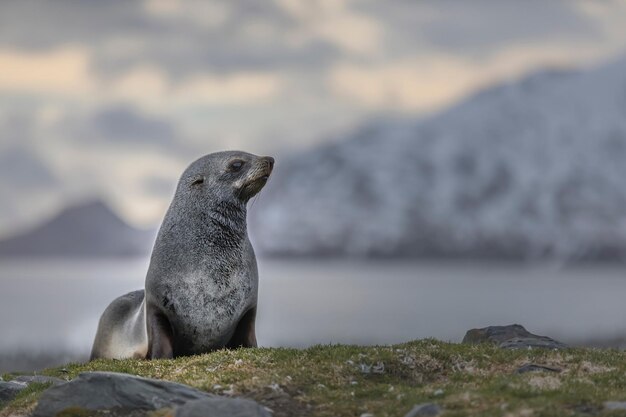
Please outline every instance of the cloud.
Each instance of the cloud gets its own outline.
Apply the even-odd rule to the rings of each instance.
[[[174,124],[161,118],[153,117],[141,114],[131,107],[125,106],[113,106],[98,111],[87,119],[87,128],[91,131],[85,133],[89,136],[118,143],[124,142],[126,143],[143,144],[157,144],[163,146],[171,146],[175,144],[176,130]]]
[[[40,189],[57,185],[57,179],[55,175],[37,154],[34,150],[26,148],[22,146],[14,145],[4,149],[0,153],[0,178],[4,179],[3,183],[3,188],[13,188],[13,191],[21,190],[23,192],[33,192]]]
[[[438,54],[433,52],[412,58],[393,60],[365,65],[342,62],[329,70],[327,78],[328,88],[337,95],[359,107],[382,112],[396,111],[412,113],[436,111],[452,104],[475,91],[495,83],[522,76],[536,68],[538,61],[542,63],[541,68],[568,68],[595,61],[608,52],[592,42],[579,42],[576,49],[572,49],[557,41],[538,44],[523,44],[496,51],[480,59],[476,59],[449,54]]]
[[[88,45],[93,56],[92,70],[104,75],[118,74],[141,64],[156,66],[172,76],[184,76],[201,71],[215,72],[295,68],[307,68],[324,65],[339,54],[338,47],[324,39],[312,39],[305,44],[293,45],[290,41],[292,32],[298,29],[297,22],[280,7],[270,2],[261,3],[250,0],[234,2],[210,2],[190,1],[165,3],[160,1],[134,2],[130,3],[117,0],[102,2],[76,2],[61,0],[54,3],[8,0],[0,3],[0,47],[39,51],[60,48],[75,44]]]
[[[0,50],[0,92],[63,96],[89,101],[130,102],[147,107],[166,104],[177,105],[204,104],[239,105],[266,99],[278,93],[281,85],[281,78],[276,74],[250,71],[225,74],[213,74],[205,72],[199,72],[184,78],[174,79],[159,68],[149,64],[139,65],[114,76],[105,77],[90,71],[94,64],[84,48],[71,47],[42,52],[29,52]]]
[[[355,11],[350,1],[339,1],[313,0],[305,2],[294,0],[276,0],[278,4],[293,18],[297,21],[297,28],[290,34],[292,44],[299,46],[318,40],[323,40],[342,49],[344,53],[360,55],[377,54],[381,46],[381,41],[384,30],[383,24],[375,16],[371,16]]]
[[[339,96],[351,101],[358,106],[373,108],[383,111],[391,109],[398,111],[431,111],[451,102],[466,92],[471,85],[471,77],[462,61],[453,57],[436,57],[431,56],[426,59],[401,60],[380,65],[364,66],[344,63],[338,65],[330,71],[328,80],[330,87]]]
[[[222,105],[249,103],[270,98],[278,93],[282,81],[278,75],[258,73],[236,73],[228,76],[217,77],[204,74],[190,78],[177,86],[173,92],[173,99],[189,103],[196,103]]]
[[[94,89],[93,81],[88,71],[89,56],[85,48],[75,47],[68,47],[49,51],[37,52],[4,49],[0,51],[0,90],[11,92],[22,92],[36,94],[84,95],[93,93]]]
[[[143,10],[139,2],[127,2],[122,0],[78,2],[70,0],[59,0],[54,2],[26,0],[7,0],[0,3],[0,26],[2,30],[0,41],[1,45],[30,50],[56,49],[61,46],[69,44],[84,43],[94,46],[113,35],[147,34],[151,31],[158,31],[160,27],[143,16]]]
[[[115,77],[108,78],[108,82],[105,82],[105,91],[101,92],[105,96],[112,96],[115,100],[138,101],[148,101],[163,100],[170,89],[170,81],[166,73],[157,67],[150,65],[138,65]]]
[[[292,71],[314,72],[328,68],[347,58],[371,60],[408,58],[435,50],[439,53],[470,57],[483,56],[503,47],[539,42],[594,40],[599,43],[615,41],[623,47],[624,5],[618,1],[562,0],[549,1],[479,0],[468,2],[432,0],[421,1],[397,0],[384,1],[366,0],[353,1],[315,0],[308,1],[280,0],[259,3],[253,0],[231,2],[190,0],[186,1],[147,0],[142,2],[128,2],[117,0],[98,2],[8,0],[0,3],[0,45],[3,49],[38,51],[63,49],[71,45],[88,49],[91,56],[90,70],[104,76],[118,76],[142,66],[155,68],[171,77],[187,77],[202,71],[210,73]]]
[[[602,41],[603,25],[591,19],[587,13],[581,11],[577,5],[584,1],[572,0],[556,0],[552,1],[532,0],[528,1],[506,0],[495,1],[487,0],[462,1],[430,0],[421,1],[399,0],[391,0],[383,2],[372,0],[364,0],[359,2],[353,2],[353,9],[365,15],[373,17],[384,27],[384,51],[386,57],[395,57],[405,55],[407,51],[418,52],[436,50],[440,53],[454,54],[463,57],[476,57],[500,48],[516,45],[547,41],[591,39]],[[606,3],[605,8],[620,13],[616,6]]]
[[[228,2],[218,2],[191,0],[192,1],[170,0],[145,0],[143,3],[144,10],[150,15],[160,19],[169,20],[186,21],[190,24],[206,29],[214,29],[223,26],[233,14],[232,5]]]
[[[542,42],[549,42],[565,38],[572,40],[593,37],[599,40],[600,29],[574,7],[575,1],[567,0],[553,1],[533,0],[521,2],[514,0],[502,0],[495,2],[488,0],[477,0],[470,2],[436,2],[436,16],[430,23],[423,26],[421,32],[431,45],[456,51],[462,54],[469,51],[473,53],[480,52],[497,47],[508,46],[521,43]],[[431,1],[429,6],[435,9],[435,3]]]
[[[380,113],[422,114],[447,106],[476,89],[544,66],[584,64],[604,59],[626,49],[626,3],[615,0],[496,1],[398,0],[285,0],[263,1],[147,0],[143,1],[6,0],[0,3],[0,148],[24,144],[58,177],[60,193],[106,192],[134,219],[154,219],[166,203],[165,188],[157,184],[176,177],[193,156],[214,150],[237,147],[259,153],[287,153],[331,137]],[[16,217],[30,215],[33,204],[16,204],[23,198],[7,194],[3,202]]]
[[[19,143],[4,142],[4,147],[0,147],[0,193],[3,197],[3,201],[0,205],[0,229],[5,233],[11,233],[18,230],[26,224],[28,219],[35,218],[46,214],[50,207],[50,203],[58,193],[61,186],[61,180],[51,168],[45,159],[36,150]],[[0,130],[8,134],[12,133],[5,124],[0,123]],[[22,137],[21,133],[22,128],[18,128],[13,140]]]

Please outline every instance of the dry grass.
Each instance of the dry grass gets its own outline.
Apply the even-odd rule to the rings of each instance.
[[[251,398],[273,410],[275,416],[359,416],[368,412],[377,417],[405,415],[416,403],[435,402],[446,410],[445,416],[571,416],[620,415],[619,412],[603,412],[603,402],[626,400],[626,353],[613,350],[575,349],[563,351],[528,350],[509,351],[486,345],[458,345],[429,340],[422,340],[394,346],[318,346],[307,349],[242,349],[234,351],[221,351],[199,356],[157,361],[126,360],[122,361],[100,360],[85,364],[67,365],[65,370],[51,369],[43,372],[48,375],[72,378],[85,371],[113,371],[180,382],[217,394]],[[0,412],[2,417],[30,409],[43,387],[33,387]],[[529,363],[558,368],[561,372],[532,372],[517,374],[517,368]]]

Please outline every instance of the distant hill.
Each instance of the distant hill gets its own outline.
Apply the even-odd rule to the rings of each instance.
[[[523,79],[487,89],[449,109],[425,120],[387,121],[373,123],[358,130],[350,137],[277,161],[275,173],[255,205],[250,223],[259,252],[271,255],[327,255],[500,258],[626,259],[626,58],[600,67],[576,71],[542,71]]]
[[[46,222],[24,233],[0,241],[0,257],[125,257],[146,255],[150,253],[156,234],[156,230],[138,230],[128,225],[121,219],[105,204],[101,201],[91,201],[67,208]]]

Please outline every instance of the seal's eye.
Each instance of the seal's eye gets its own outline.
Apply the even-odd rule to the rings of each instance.
[[[194,186],[200,185],[204,183],[204,177],[199,177],[195,179],[191,182],[191,185]]]
[[[244,164],[244,161],[240,160],[235,160],[229,163],[229,171],[233,172],[237,172],[241,170]]]

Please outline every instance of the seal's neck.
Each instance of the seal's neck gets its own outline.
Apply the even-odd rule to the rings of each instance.
[[[229,230],[234,232],[241,231],[245,233],[246,229],[246,212],[247,212],[245,203],[238,203],[224,202],[222,201],[211,205],[207,211],[201,213],[200,219],[204,222],[206,227],[215,228],[222,230]]]
[[[204,240],[210,248],[219,249],[229,249],[240,248],[247,236],[246,212],[246,208],[245,204],[236,204],[221,202],[211,206],[209,210],[201,212],[198,218],[198,231],[204,234]]]
[[[168,246],[167,250],[176,252],[183,251],[187,254],[196,252],[205,253],[209,251],[222,251],[241,247],[247,237],[246,226],[246,216],[247,212],[245,203],[220,201],[210,203],[204,206],[194,205],[183,208],[179,207],[170,207],[157,238],[155,249],[159,247]]]

